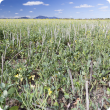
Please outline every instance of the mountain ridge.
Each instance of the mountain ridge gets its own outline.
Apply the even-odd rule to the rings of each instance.
[[[57,17],[53,17],[41,16],[41,15],[34,18],[35,19],[59,19]]]

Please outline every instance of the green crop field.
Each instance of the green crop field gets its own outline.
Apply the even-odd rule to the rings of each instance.
[[[59,19],[51,20],[47,19],[43,20],[37,19],[38,20],[30,19],[26,20],[22,19],[0,19],[0,82],[1,80],[0,89],[0,107],[5,110],[105,110],[110,107],[110,20],[63,20]]]

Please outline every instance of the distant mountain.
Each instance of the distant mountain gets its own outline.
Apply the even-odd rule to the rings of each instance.
[[[35,19],[47,19],[49,17],[43,16],[39,16],[37,17],[33,18]]]
[[[1,19],[59,19],[61,18],[53,17],[41,16],[39,16],[34,18],[24,17],[12,18],[0,18]]]
[[[34,18],[35,19],[57,19],[57,17],[51,17],[43,16],[39,16]]]
[[[27,17],[21,17],[18,19],[30,19]]]
[[[54,17],[48,17],[48,19],[58,19],[60,18]]]

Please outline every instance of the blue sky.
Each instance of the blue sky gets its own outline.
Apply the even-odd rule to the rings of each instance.
[[[39,1],[35,0],[0,0],[0,18],[4,18],[8,17],[9,18],[24,17],[28,17],[32,18],[36,17],[40,15],[51,17],[56,16],[54,17],[65,18],[76,18],[74,19],[80,18],[84,19],[85,18],[110,18],[110,0],[37,0]]]

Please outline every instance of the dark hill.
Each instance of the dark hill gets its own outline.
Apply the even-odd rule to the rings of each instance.
[[[39,16],[34,18],[35,19],[57,19],[57,17],[51,17],[43,16]]]

